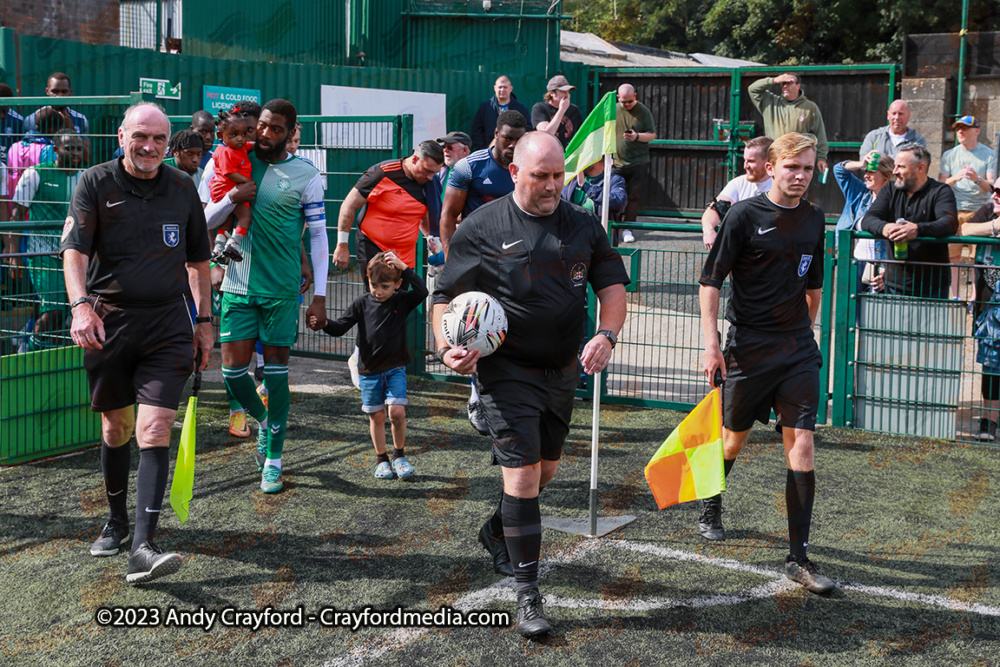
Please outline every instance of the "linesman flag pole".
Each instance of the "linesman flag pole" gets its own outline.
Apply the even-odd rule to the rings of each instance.
[[[566,149],[566,185],[586,168],[603,158],[604,164],[604,175],[601,211],[601,223],[607,235],[608,223],[612,155],[616,149],[616,94],[609,91],[585,121]],[[599,496],[598,491],[598,469],[600,425],[600,402],[603,371],[598,371],[592,378],[593,396],[591,454],[591,473],[589,495],[589,517],[585,519],[543,517],[542,524],[547,528],[594,538],[602,536],[635,520],[636,516],[598,517]],[[600,322],[600,303],[597,301],[595,322]]]

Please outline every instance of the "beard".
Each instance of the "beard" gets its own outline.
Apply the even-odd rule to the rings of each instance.
[[[264,148],[259,140],[254,145],[254,151],[258,158],[267,161],[273,161],[283,156],[287,147],[288,139],[287,137],[280,142],[276,143],[269,149]]]

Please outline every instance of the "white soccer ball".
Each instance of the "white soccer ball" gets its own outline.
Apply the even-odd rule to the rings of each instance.
[[[495,352],[505,339],[508,323],[504,309],[495,298],[483,292],[471,291],[457,296],[449,303],[444,312],[442,320],[442,328],[446,340],[451,347],[462,346],[471,350],[478,350],[482,356],[487,356]]]

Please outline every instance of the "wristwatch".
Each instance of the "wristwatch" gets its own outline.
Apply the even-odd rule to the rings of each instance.
[[[205,323],[212,323],[212,316],[198,316],[194,318],[196,324]]]
[[[76,307],[84,303],[90,303],[89,297],[80,297],[71,304],[70,305],[71,312]]]
[[[609,341],[613,350],[616,345],[618,340],[616,335],[610,330],[601,330],[596,333],[605,336]]]

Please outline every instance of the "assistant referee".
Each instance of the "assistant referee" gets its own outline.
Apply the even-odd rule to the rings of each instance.
[[[723,372],[723,442],[726,475],[745,444],[754,420],[767,424],[773,407],[782,433],[787,465],[786,490],[790,553],[785,562],[786,577],[819,594],[833,589],[833,583],[806,557],[815,489],[813,438],[819,400],[819,370],[823,362],[811,330],[820,305],[824,260],[824,217],[821,209],[802,199],[812,179],[816,161],[816,139],[809,135],[790,133],[780,137],[770,146],[765,167],[773,182],[769,192],[735,203],[727,214],[700,277],[700,304],[705,346],[702,364],[711,384],[718,369]],[[702,501],[699,529],[705,539],[724,540],[721,518],[721,495]],[[720,348],[718,328],[719,291],[730,274],[732,287],[726,317],[731,324],[724,356]]]
[[[102,435],[101,460],[111,517],[90,550],[93,556],[114,556],[129,539],[127,493],[130,464],[129,441],[134,429],[140,453],[136,486],[136,521],[125,581],[136,584],[176,572],[182,563],[179,554],[162,552],[153,539],[166,487],[170,434],[187,377],[194,369],[195,350],[201,352],[201,368],[205,368],[214,341],[210,322],[209,245],[204,214],[190,175],[162,163],[170,132],[169,120],[159,105],[145,101],[127,109],[117,135],[124,156],[84,171],[71,200],[60,247],[73,319],[70,330],[73,342],[85,349],[84,358],[94,410],[101,413]],[[188,286],[198,308],[194,333],[186,294]]]
[[[569,426],[581,362],[587,374],[605,369],[626,316],[625,285],[630,283],[621,259],[592,213],[561,199],[565,165],[561,143],[549,133],[530,132],[518,141],[511,169],[515,192],[477,208],[456,232],[434,295],[433,319],[438,352],[444,364],[463,375],[478,371],[478,386],[493,442],[493,460],[502,466],[504,492],[499,513],[517,587],[517,628],[522,635],[533,636],[549,632],[537,583],[541,541],[540,490],[554,478]],[[452,297],[476,289],[497,298],[507,314],[508,332],[503,344],[494,354],[480,359],[478,351],[447,347],[441,326],[442,314]],[[601,302],[599,331],[576,357],[582,343],[588,282]]]

